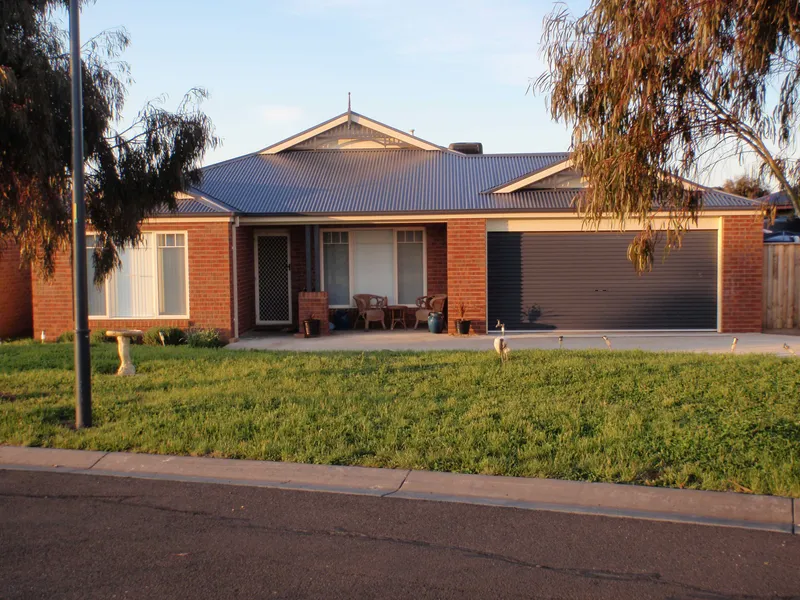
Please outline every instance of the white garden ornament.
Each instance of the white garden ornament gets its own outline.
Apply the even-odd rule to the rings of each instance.
[[[110,330],[106,331],[106,336],[111,337],[117,337],[118,351],[121,363],[116,375],[120,376],[127,376],[134,375],[136,371],[130,355],[130,347],[131,339],[135,337],[141,337],[144,333],[140,330],[129,330]]]

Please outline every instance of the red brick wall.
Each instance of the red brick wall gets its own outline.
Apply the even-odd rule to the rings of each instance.
[[[487,332],[486,323],[486,308],[487,304],[486,293],[486,219],[462,219],[447,222],[447,281],[448,303],[448,331],[455,332],[455,321],[458,317],[458,308],[461,301],[467,305],[466,318],[472,321],[472,327],[475,333],[483,334]]]
[[[238,309],[239,329],[239,335],[255,327],[256,314],[255,309],[255,277],[254,234],[255,228],[248,226],[239,226],[236,233],[237,257]]]
[[[305,226],[294,226],[289,229],[290,237],[290,253],[291,275],[292,303],[292,311],[293,323],[298,329],[303,320],[299,318],[300,311],[299,302],[299,294],[306,289],[306,269]],[[311,251],[313,252],[313,238]],[[320,244],[320,252],[323,251]],[[326,308],[327,306],[327,294],[326,296]]]
[[[721,332],[760,332],[762,328],[763,246],[763,223],[760,216],[744,215],[723,217],[722,228],[721,276],[722,284]]]
[[[320,329],[321,336],[330,334],[329,323],[329,315],[328,292],[300,292],[298,299],[299,308],[298,313],[298,321],[302,329],[302,322],[306,319],[315,318],[321,320]]]
[[[31,271],[28,265],[20,266],[19,245],[9,240],[0,240],[0,284],[2,288],[0,292],[0,339],[26,335],[30,335],[32,326]]]
[[[447,226],[444,224],[431,224],[426,226],[426,234],[427,242],[426,246],[427,258],[427,295],[443,294],[447,294]]]
[[[233,309],[232,303],[231,252],[231,227],[229,223],[213,222],[148,224],[142,228],[143,232],[160,231],[187,231],[189,282],[189,319],[90,319],[89,324],[92,330],[116,327],[146,328],[156,325],[171,325],[184,328],[191,327],[216,328],[227,339],[232,336]],[[48,340],[52,340],[65,331],[73,329],[72,287],[71,283],[72,271],[69,251],[59,252],[56,258],[56,270],[52,279],[46,282],[34,276],[33,291],[33,315],[34,335],[36,339],[44,330]]]

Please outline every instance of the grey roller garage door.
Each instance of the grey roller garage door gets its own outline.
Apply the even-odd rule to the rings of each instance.
[[[531,233],[489,232],[488,237],[488,313],[490,329],[498,319],[510,330],[582,330],[717,329],[717,231],[693,231],[685,235],[682,249],[673,251],[662,263],[663,251],[659,247],[653,271],[638,277],[626,256],[626,250],[635,233]]]

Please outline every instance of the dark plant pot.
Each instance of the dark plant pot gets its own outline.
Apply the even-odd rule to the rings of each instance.
[[[456,329],[460,335],[468,335],[470,330],[471,324],[471,320],[456,320]]]
[[[335,329],[340,330],[349,330],[352,326],[349,311],[344,309],[339,309],[334,312],[333,318],[333,322]]]
[[[304,337],[308,338],[311,337],[316,337],[320,335],[320,327],[321,321],[318,319],[308,319],[303,321],[304,331]]]
[[[443,332],[444,326],[444,317],[443,313],[439,312],[431,312],[428,316],[428,325],[430,333],[439,334]]]

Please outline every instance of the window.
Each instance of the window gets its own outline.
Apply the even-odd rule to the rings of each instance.
[[[399,230],[397,234],[397,258],[398,300],[399,304],[414,304],[417,298],[424,294],[423,268],[423,231]]]
[[[158,249],[159,303],[159,315],[182,315],[187,314],[186,297],[186,291],[185,234],[179,233],[157,234]]]
[[[94,279],[95,271],[93,253],[98,241],[98,235],[86,235],[87,277],[89,316],[104,316],[106,313],[105,282],[101,283],[99,287],[94,284]]]
[[[324,289],[328,291],[330,305],[350,305],[349,252],[349,237],[346,231],[323,232]]]
[[[394,281],[394,253],[393,232],[389,230],[358,230],[353,232],[354,244],[353,257],[354,293],[369,293],[381,296],[386,296],[391,304],[395,304]]]
[[[425,294],[425,264],[424,233],[422,229],[356,229],[348,231],[322,231],[323,289],[328,292],[330,306],[351,306],[353,294],[368,293],[386,296],[391,304],[395,303],[413,305],[418,297]]]
[[[164,316],[185,316],[188,312],[186,238],[186,233],[144,233],[140,245],[119,251],[120,265],[100,287],[90,285],[89,296],[89,314],[93,317],[122,318],[150,318]],[[88,272],[90,281],[94,274],[94,270],[91,247],[96,243],[96,236],[87,236],[87,250]]]

